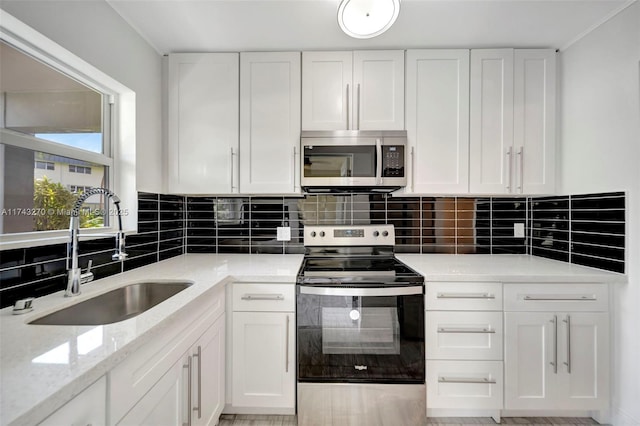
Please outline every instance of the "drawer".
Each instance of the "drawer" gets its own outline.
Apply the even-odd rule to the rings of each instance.
[[[505,311],[530,311],[534,312],[547,311],[552,311],[570,312],[575,311],[598,312],[608,312],[608,288],[606,284],[579,284],[557,283],[533,284],[504,284]]]
[[[426,361],[426,368],[427,407],[431,409],[458,408],[473,409],[503,409],[503,363],[499,361]]]
[[[447,312],[441,311],[435,312],[427,311],[426,316],[425,338],[426,358],[430,360],[503,360],[503,333],[502,312]]]
[[[495,282],[486,282],[482,283],[468,282],[427,282],[425,294],[425,305],[427,310],[450,310],[455,311],[459,310],[466,311],[501,311],[503,308],[502,289],[502,284]]]
[[[247,311],[251,312],[260,311],[291,312],[295,311],[295,285],[291,284],[269,283],[234,283],[232,286],[232,307],[233,311]]]

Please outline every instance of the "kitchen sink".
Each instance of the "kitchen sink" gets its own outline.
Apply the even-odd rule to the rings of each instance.
[[[47,325],[73,325],[77,326],[88,325],[98,325],[109,324],[125,320],[136,316],[180,292],[194,283],[189,281],[150,281],[130,284],[110,291],[57,311],[32,321],[28,324]]]

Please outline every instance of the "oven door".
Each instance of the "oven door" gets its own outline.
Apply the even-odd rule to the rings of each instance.
[[[424,383],[425,354],[424,341],[424,290],[422,285],[414,286],[322,287],[298,285],[297,290],[297,334],[298,382],[401,383]]]

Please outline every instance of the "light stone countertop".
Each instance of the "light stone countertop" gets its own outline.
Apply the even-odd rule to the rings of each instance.
[[[191,254],[180,256],[82,285],[80,297],[65,298],[62,291],[36,299],[33,312],[22,315],[12,315],[10,307],[0,310],[0,425],[36,424],[106,373],[168,325],[173,315],[212,287],[236,281],[249,282],[273,282],[294,284],[303,255]],[[30,321],[62,308],[130,283],[150,280],[191,280],[194,284],[151,309],[131,319],[103,326],[60,326],[28,325]]]
[[[11,308],[0,309],[0,425],[36,424],[106,373],[168,325],[174,315],[212,287],[237,281],[252,282],[294,283],[303,255],[235,254],[187,254],[82,285],[82,295],[74,298],[64,298],[62,291],[34,300],[34,311],[24,315],[11,315]],[[458,255],[436,254],[396,254],[399,259],[424,276],[426,281],[488,281],[529,283],[554,282],[590,282],[621,283],[628,282],[625,275],[524,255]],[[127,284],[149,280],[190,280],[195,284],[138,316],[122,322],[99,326],[55,326],[27,325],[28,322],[62,308]]]
[[[449,254],[402,254],[396,253],[397,258],[425,277],[425,282],[434,281],[461,281],[531,283],[627,283],[627,275],[567,263],[534,256],[502,254],[498,255],[470,254],[453,255]]]

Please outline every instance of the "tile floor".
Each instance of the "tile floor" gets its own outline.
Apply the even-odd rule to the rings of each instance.
[[[223,414],[220,419],[219,426],[297,426],[296,417],[283,415],[277,416],[255,415],[233,415]],[[534,418],[514,417],[502,418],[502,424],[515,424],[535,426],[561,426],[584,425],[598,425],[598,423],[590,418],[548,417],[536,417]],[[490,418],[473,418],[451,417],[447,418],[428,418],[427,425],[456,426],[472,424],[484,426],[495,426],[495,422]],[[329,426],[341,426],[339,425],[326,425]]]

